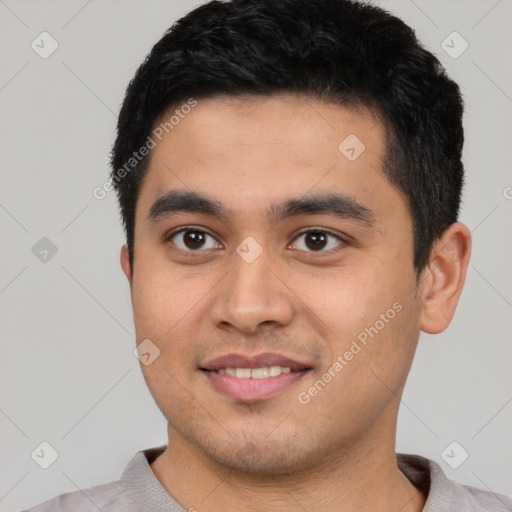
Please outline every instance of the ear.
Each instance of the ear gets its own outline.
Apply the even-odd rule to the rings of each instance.
[[[131,286],[133,274],[133,270],[130,263],[128,247],[125,243],[121,248],[120,259],[121,266],[123,271],[127,278]]]
[[[471,251],[471,234],[467,226],[461,223],[455,223],[446,229],[441,238],[434,243],[428,265],[421,274],[421,284],[420,284],[422,300],[420,322],[420,330],[430,334],[436,334],[445,330],[451,321],[464,284]]]

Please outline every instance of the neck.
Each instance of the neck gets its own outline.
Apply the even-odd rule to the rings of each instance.
[[[169,441],[166,451],[151,464],[151,468],[168,493],[187,510],[194,509],[204,512],[261,512],[278,507],[281,512],[293,512],[318,509],[328,512],[334,511],[355,512],[363,509],[368,512],[379,511],[421,512],[425,502],[425,496],[409,482],[397,467],[394,442],[385,444],[380,440],[372,446],[361,441],[351,445],[350,450],[342,449],[323,459],[321,467],[313,467],[299,473],[276,476],[245,474],[220,465],[209,459],[169,427]]]

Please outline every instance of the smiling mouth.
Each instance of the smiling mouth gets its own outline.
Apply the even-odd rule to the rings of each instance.
[[[201,370],[209,383],[215,391],[238,402],[249,403],[253,404],[262,401],[267,400],[291,387],[309,373],[311,369],[307,368],[300,370],[293,371],[287,367],[274,367],[252,368],[222,368],[218,370]],[[273,375],[270,373],[273,368]]]
[[[206,376],[213,389],[223,395],[240,402],[253,403],[268,399],[296,383],[312,370],[310,366],[280,355],[267,353],[256,356],[248,356],[237,354],[230,354],[213,360],[198,369]]]
[[[272,377],[276,377],[282,374],[287,374],[291,372],[291,367],[274,366],[268,366],[257,368],[221,368],[217,370],[212,370],[221,375],[226,375],[240,379],[266,379]]]

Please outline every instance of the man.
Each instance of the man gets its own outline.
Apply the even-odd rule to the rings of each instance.
[[[375,7],[343,0],[235,0],[204,4],[183,18],[157,43],[129,85],[119,118],[117,139],[112,152],[112,183],[117,191],[128,241],[121,251],[121,265],[129,281],[142,371],[151,393],[168,422],[168,445],[137,453],[119,481],[55,498],[31,510],[74,511],[300,511],[497,511],[512,510],[512,499],[450,482],[435,463],[419,456],[395,454],[396,421],[401,397],[421,331],[434,334],[448,327],[462,289],[470,254],[470,232],[457,221],[462,183],[462,102],[457,85],[447,77],[436,58],[420,46],[412,30],[400,20]]]

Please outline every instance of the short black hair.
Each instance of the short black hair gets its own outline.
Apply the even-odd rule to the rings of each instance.
[[[463,103],[458,85],[449,78],[437,58],[419,43],[413,30],[397,17],[374,5],[348,0],[232,0],[227,2],[211,1],[195,9],[175,23],[154,46],[128,86],[118,120],[117,135],[111,154],[112,173],[110,178],[118,195],[131,263],[134,256],[135,208],[150,156],[133,158],[134,152],[145,145],[157,121],[171,108],[188,101],[220,96],[271,95],[276,93],[291,92],[347,106],[364,106],[379,114],[386,128],[386,146],[383,169],[390,182],[402,193],[412,216],[414,248],[414,266],[418,273],[428,264],[432,244],[458,217],[464,172],[461,156],[464,138],[462,125]]]

